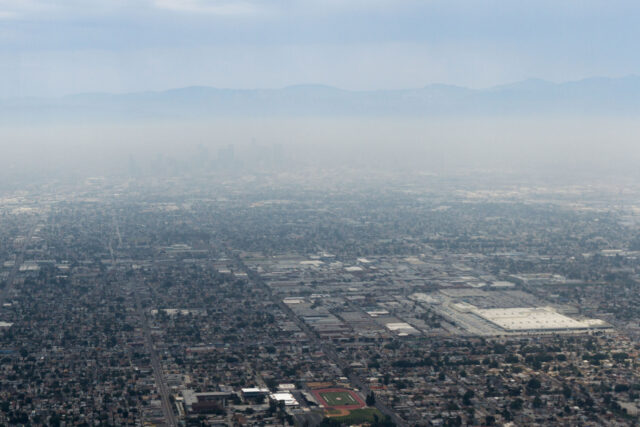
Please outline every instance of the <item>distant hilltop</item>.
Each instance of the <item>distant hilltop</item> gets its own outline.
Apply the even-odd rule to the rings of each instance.
[[[189,87],[164,91],[123,94],[81,94],[55,98],[17,98],[0,100],[0,121],[65,120],[85,119],[106,120],[119,120],[227,117],[352,117],[389,116],[393,117],[529,115],[544,116],[569,115],[602,115],[609,116],[640,114],[640,76],[630,76],[622,78],[591,78],[572,82],[556,83],[534,79],[483,89],[473,89],[449,85],[436,84],[417,89],[397,90],[351,91],[320,85],[300,85],[277,89],[223,89],[208,87]]]

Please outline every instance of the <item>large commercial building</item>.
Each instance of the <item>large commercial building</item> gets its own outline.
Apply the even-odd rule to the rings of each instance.
[[[598,319],[589,319],[577,320],[559,313],[551,307],[524,307],[522,308],[476,309],[472,311],[476,315],[494,324],[507,331],[513,332],[528,331],[576,330],[602,328],[610,327],[607,323]]]

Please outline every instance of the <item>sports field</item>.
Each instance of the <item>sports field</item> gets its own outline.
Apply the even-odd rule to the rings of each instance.
[[[354,405],[358,403],[354,397],[347,391],[337,391],[335,392],[324,392],[320,393],[321,398],[326,401],[329,406],[335,406]]]
[[[317,397],[321,404],[327,408],[357,409],[365,406],[364,402],[352,391],[346,389],[332,388],[331,389],[313,390],[313,394]]]
[[[380,411],[375,408],[362,408],[364,409],[344,410],[348,414],[332,415],[328,416],[337,421],[350,425],[359,425],[364,423],[375,422],[376,420],[381,421],[388,420]]]

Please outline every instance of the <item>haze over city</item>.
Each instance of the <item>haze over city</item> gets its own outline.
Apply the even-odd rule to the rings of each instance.
[[[630,1],[382,0],[0,0],[0,426],[213,426],[382,427],[559,425],[564,426],[631,426],[640,424],[640,108],[639,3]]]

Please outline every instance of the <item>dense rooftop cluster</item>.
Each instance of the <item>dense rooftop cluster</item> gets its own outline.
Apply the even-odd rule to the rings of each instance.
[[[606,190],[498,187],[488,190],[477,183],[422,177],[406,180],[377,177],[365,185],[300,176],[296,185],[270,177],[223,179],[214,177],[133,183],[99,180],[50,192],[13,194],[0,200],[0,424],[47,425],[338,425],[342,424],[397,425],[636,425],[640,402],[638,296],[640,246],[633,199],[628,210],[616,208]]]

